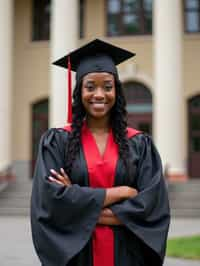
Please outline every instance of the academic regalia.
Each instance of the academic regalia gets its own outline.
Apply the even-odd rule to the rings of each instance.
[[[43,266],[162,266],[165,254],[166,242],[170,219],[168,198],[164,178],[163,180],[161,161],[158,153],[150,137],[133,129],[127,129],[127,135],[130,155],[129,162],[129,175],[126,171],[123,161],[119,158],[117,145],[112,134],[112,130],[109,131],[107,146],[104,155],[100,156],[98,149],[92,134],[84,123],[81,133],[81,142],[80,151],[76,157],[69,177],[73,185],[66,187],[51,181],[47,178],[51,175],[50,168],[59,171],[61,167],[65,169],[68,154],[66,152],[68,145],[69,134],[72,129],[68,126],[62,129],[50,129],[41,138],[37,160],[34,174],[31,201],[31,223],[33,242],[37,253]],[[70,70],[76,71],[76,81],[78,84],[87,73],[96,72],[107,72],[112,74],[118,79],[117,65],[135,54],[99,40],[95,40],[53,63],[69,69],[68,76],[70,81]],[[123,201],[108,206],[123,224],[118,226],[98,226],[97,222],[103,207],[106,188],[123,185],[131,186],[138,190],[138,195]],[[68,109],[68,123],[72,118],[72,111]],[[71,91],[71,81],[67,90]],[[70,100],[67,106],[71,106]]]
[[[88,172],[84,152],[82,147],[73,167],[70,179],[73,184],[69,187],[65,187],[48,180],[51,167],[57,171],[62,167],[65,168],[65,151],[69,134],[66,130],[58,129],[51,129],[42,136],[39,148],[39,152],[33,182],[33,187],[31,203],[31,217],[33,240],[37,253],[41,261],[43,266],[93,266],[92,249],[91,237],[94,230],[103,205],[105,194],[105,188],[93,188],[89,187]],[[160,158],[150,137],[143,134],[137,134],[129,138],[129,142],[131,154],[130,160],[133,174],[131,182],[127,179],[127,175],[121,159],[117,161],[114,179],[114,186],[126,185],[135,187],[139,192],[137,196],[127,200],[112,205],[111,209],[122,222],[125,226],[111,226],[114,233],[114,266],[138,266],[142,265],[155,266],[161,266],[165,255],[166,241],[169,224],[169,209],[167,193],[165,183],[163,178]]]

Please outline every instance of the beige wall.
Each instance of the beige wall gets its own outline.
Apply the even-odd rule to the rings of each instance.
[[[15,11],[15,24],[14,29],[15,33],[14,54],[14,100],[13,123],[13,160],[29,160],[31,155],[31,116],[30,107],[33,102],[48,96],[49,86],[49,42],[31,42],[31,0],[16,0]],[[134,65],[136,72],[129,76],[129,80],[136,79],[143,82],[153,90],[153,40],[152,36],[127,37],[106,37],[106,27],[105,0],[86,0],[85,27],[85,37],[79,41],[80,45],[92,38],[100,37],[114,44],[119,45],[134,52],[138,55],[120,67],[120,72],[124,72],[130,64]],[[200,77],[199,73],[200,65],[200,34],[196,35],[185,35],[183,38],[183,89],[185,93],[185,104],[187,98],[200,93]],[[185,127],[187,132],[187,122],[185,117]]]
[[[85,22],[84,20],[85,26],[85,31],[87,38],[92,38],[99,37],[104,35],[104,31],[103,24],[102,14],[104,14],[104,0],[86,0],[85,13]]]
[[[185,35],[184,38],[184,53],[183,57],[184,71],[184,82],[185,94],[186,98],[189,98],[198,94],[200,94],[200,34],[194,35],[196,34],[191,34],[193,35]]]
[[[49,84],[49,42],[31,42],[31,8],[32,0],[15,0],[15,7],[14,30],[15,33],[14,50],[14,79],[13,124],[13,135],[12,139],[13,155],[13,160],[29,160],[31,157],[31,104],[40,99],[48,96]]]

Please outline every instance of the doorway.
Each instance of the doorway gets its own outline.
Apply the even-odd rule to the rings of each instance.
[[[199,95],[192,98],[188,101],[188,111],[189,125],[188,130],[189,142],[188,140],[189,145],[188,150],[189,154],[188,159],[188,168],[189,176],[193,178],[200,178],[200,95]]]
[[[141,83],[135,82],[127,82],[123,84],[125,97],[127,102],[128,120],[128,125],[131,127],[135,128],[151,135],[152,135],[152,95],[150,91],[146,86]]]
[[[43,133],[47,130],[49,125],[48,120],[48,116],[49,108],[48,99],[44,99],[32,104],[32,158],[31,171],[31,175],[33,175],[33,173],[37,156],[38,151],[38,147],[40,139]]]

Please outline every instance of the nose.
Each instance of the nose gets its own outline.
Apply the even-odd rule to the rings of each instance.
[[[103,99],[104,97],[104,91],[101,87],[97,87],[99,88],[96,88],[94,96],[96,99]]]

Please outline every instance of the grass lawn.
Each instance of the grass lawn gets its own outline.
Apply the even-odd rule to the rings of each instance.
[[[173,257],[177,257],[188,259],[199,259],[200,261],[200,235],[197,236],[183,237],[169,239],[167,243],[167,256]]]

